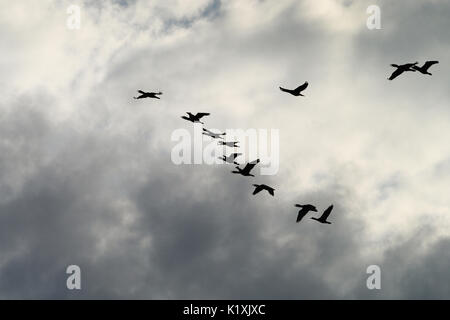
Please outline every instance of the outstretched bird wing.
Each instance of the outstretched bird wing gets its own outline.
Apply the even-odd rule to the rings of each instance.
[[[303,218],[309,211],[307,208],[302,208],[298,213],[298,215],[296,221],[297,223],[301,221]]]
[[[255,163],[247,163],[245,167],[242,170],[244,174],[249,174],[252,169],[256,166],[257,162]]]
[[[254,189],[253,195],[257,194],[258,193],[263,189],[261,185],[252,185],[255,186],[255,191]]]
[[[326,221],[328,217],[333,209],[333,205],[330,206],[325,210],[320,218],[321,219],[319,220]]]
[[[304,90],[308,87],[308,82],[305,82],[305,83],[295,89],[294,91],[300,92]]]
[[[421,67],[426,70],[432,66],[433,65],[439,63],[439,61],[426,61],[424,65]]]
[[[209,113],[198,113],[194,116],[199,119],[205,116],[207,116],[211,114]]]
[[[250,172],[256,164],[247,163],[243,170],[242,169],[243,173],[247,174],[250,173]]]
[[[391,75],[388,79],[391,80],[395,79],[397,77],[404,72],[402,68],[397,68]]]

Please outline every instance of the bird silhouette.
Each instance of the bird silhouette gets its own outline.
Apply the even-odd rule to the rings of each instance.
[[[237,171],[232,171],[232,173],[236,174],[240,174],[244,176],[250,176],[254,177],[254,175],[250,174],[250,171],[254,168],[256,164],[260,162],[260,159],[255,160],[255,161],[247,163],[245,167],[242,169],[238,166],[236,166]]]
[[[426,61],[423,66],[419,67],[415,65],[412,68],[418,71],[423,74],[432,75],[432,74],[428,72],[428,70],[432,65],[437,64],[440,62],[438,61]]]
[[[224,160],[222,161],[232,164],[240,165],[234,160],[239,156],[243,154],[239,153],[233,153],[228,156],[228,157],[224,155],[222,157],[218,157],[218,158]]]
[[[210,115],[210,113],[198,113],[195,115],[190,112],[187,112],[188,116],[189,117],[183,116],[181,118],[194,123],[200,123],[204,124],[200,120],[202,117]]]
[[[212,137],[214,139],[225,139],[222,137],[220,136],[227,134],[225,133],[215,133],[210,131],[210,130],[203,128],[203,135],[206,135]]]
[[[305,83],[295,89],[287,89],[280,87],[279,87],[281,91],[289,93],[295,96],[304,96],[304,95],[300,93],[308,87],[308,82],[305,82]]]
[[[315,220],[323,224],[331,224],[331,222],[327,221],[327,219],[333,209],[333,205],[332,205],[328,207],[319,218],[316,218],[312,217],[311,219]]]
[[[274,196],[274,193],[275,189],[264,184],[259,184],[261,185],[255,184],[252,185],[256,188],[255,189],[252,195],[255,195],[260,192],[264,190],[268,191],[269,194],[273,196]]]
[[[419,63],[417,62],[413,63],[409,63],[401,65],[393,64],[391,64],[391,66],[397,68],[391,75],[388,79],[391,80],[393,80],[404,72],[409,71],[415,72],[416,70],[412,68]]]
[[[297,207],[301,208],[299,212],[298,213],[297,219],[296,221],[297,223],[301,221],[306,214],[310,211],[312,211],[317,212],[317,211],[316,207],[310,204],[303,205],[297,204],[294,206]]]
[[[223,145],[234,148],[240,147],[236,144],[238,144],[238,142],[229,142],[219,141],[219,145]]]
[[[137,97],[132,97],[135,99],[152,98],[161,99],[157,96],[164,94],[161,92],[145,92],[141,90],[136,91],[141,94],[141,95]]]

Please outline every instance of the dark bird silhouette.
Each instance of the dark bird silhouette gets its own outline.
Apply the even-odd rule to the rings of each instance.
[[[164,94],[161,92],[145,92],[141,90],[136,91],[141,94],[141,95],[137,97],[132,97],[135,99],[152,98],[161,99],[157,96]]]
[[[256,188],[255,189],[252,195],[255,195],[260,192],[264,190],[269,191],[267,192],[273,196],[274,196],[274,193],[275,189],[264,184],[259,184],[261,185],[255,184],[252,185]]]
[[[300,93],[308,87],[308,82],[305,82],[305,83],[295,89],[291,90],[292,89],[287,89],[280,87],[279,87],[281,91],[289,93],[295,96],[304,96],[304,95]]]
[[[218,158],[221,159],[225,162],[232,164],[240,165],[234,160],[239,156],[243,154],[239,153],[233,153],[228,156],[228,157],[224,155],[221,157]]]
[[[333,209],[333,205],[332,205],[328,207],[319,218],[316,218],[312,217],[311,219],[315,220],[323,224],[331,224],[331,222],[327,221],[327,219]]]
[[[189,117],[183,116],[181,118],[194,123],[200,123],[204,124],[200,120],[202,117],[210,115],[210,113],[198,113],[195,115],[194,116],[191,112],[187,112],[188,116]]]
[[[224,138],[220,136],[225,135],[225,133],[215,133],[210,131],[210,130],[203,128],[203,135],[206,135],[212,137],[214,139],[224,139]]]
[[[437,64],[440,62],[438,61],[426,61],[423,66],[419,67],[415,65],[412,68],[418,71],[423,74],[432,75],[432,74],[428,72],[428,70],[432,65]]]
[[[219,141],[219,145],[223,145],[234,148],[239,147],[237,144],[239,143],[237,142],[229,142]]]
[[[312,211],[317,212],[317,211],[316,207],[310,204],[303,205],[297,204],[294,206],[297,207],[301,208],[299,212],[298,213],[297,219],[296,221],[297,223],[301,221],[306,214],[310,211]]]
[[[388,79],[391,80],[393,80],[404,72],[409,71],[415,72],[416,71],[413,67],[419,63],[417,62],[413,63],[409,63],[401,65],[393,64],[391,64],[391,66],[397,68],[391,75]]]
[[[250,176],[254,177],[254,175],[250,174],[250,172],[254,167],[256,164],[260,162],[260,159],[255,160],[255,161],[247,163],[245,167],[242,169],[241,170],[239,166],[236,166],[237,171],[232,171],[232,173],[236,174],[240,174],[244,176]]]

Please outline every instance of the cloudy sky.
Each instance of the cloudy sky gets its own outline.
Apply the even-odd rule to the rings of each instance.
[[[231,1],[209,0],[187,1],[109,0],[101,1],[1,0],[0,5],[1,71],[0,132],[0,298],[53,299],[103,298],[170,299],[385,299],[450,298],[450,132],[449,1],[368,1],[336,0]],[[205,121],[208,127],[222,129],[279,129],[280,165],[277,175],[246,178],[230,174],[230,165],[175,165],[171,160],[171,135],[177,128],[192,129],[192,125],[179,117],[187,111],[212,113]],[[332,225],[322,225],[308,218],[297,225],[295,203],[314,203],[320,212],[333,203]],[[441,63],[431,68],[432,77],[416,73],[404,74],[392,82],[386,79],[394,69],[389,64],[437,60]],[[78,264],[82,273],[82,291],[66,289],[66,267]],[[381,7],[381,30],[368,30],[366,8],[373,3]],[[367,290],[368,265],[381,267],[381,290]],[[74,4],[81,7],[80,30],[67,28],[67,8]],[[310,85],[302,98],[281,93],[277,86],[294,87],[308,80]],[[276,189],[275,198],[262,194],[252,196],[251,183],[268,183]],[[163,91],[162,100],[132,100],[138,89]]]

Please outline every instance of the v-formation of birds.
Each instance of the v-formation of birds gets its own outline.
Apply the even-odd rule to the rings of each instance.
[[[433,75],[427,71],[433,65],[439,63],[438,61],[426,61],[421,67],[417,66],[418,62],[412,63],[407,63],[402,65],[390,64],[397,69],[387,78],[391,81],[406,71],[415,72],[417,71],[423,74]],[[242,169],[235,159],[243,154],[234,152],[228,156],[224,155],[218,158],[227,163],[237,165],[232,173],[248,177],[256,177],[251,173],[252,169],[261,161],[258,159],[247,163]],[[224,133],[215,133],[203,127],[203,134],[219,141],[219,145],[223,145],[232,148],[238,148],[238,141],[223,141],[226,134]],[[309,204],[297,204],[294,206],[300,208],[296,221],[298,223],[310,212],[318,212],[317,208],[313,205]],[[187,116],[182,116],[181,118],[191,122],[205,124],[200,120],[204,117],[210,115],[210,113],[195,113],[187,112]],[[309,85],[307,81],[306,82],[294,89],[287,89],[279,86],[279,89],[294,96],[304,96],[302,93]],[[254,196],[262,191],[265,191],[272,196],[274,197],[275,189],[265,184],[253,184],[254,189],[253,194]],[[331,205],[326,209],[325,209],[319,218],[312,217],[311,219],[323,224],[332,224],[327,220],[333,209],[333,205]],[[162,95],[162,92],[146,92],[138,89],[140,96],[132,98],[136,99],[151,98],[160,99],[158,95]]]

